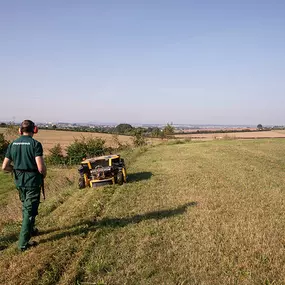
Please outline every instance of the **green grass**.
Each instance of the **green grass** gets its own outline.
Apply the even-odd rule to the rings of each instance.
[[[13,183],[13,179],[11,175],[6,173],[0,172],[0,206],[3,206],[7,204],[9,196],[11,195],[11,190],[13,190],[15,188]]]
[[[38,225],[43,234],[35,239],[40,242],[39,246],[24,253],[18,253],[16,249],[17,236],[21,219],[20,215],[10,218],[9,223],[1,221],[5,215],[1,215],[0,260],[0,284],[166,284],[285,284],[285,186],[285,141],[278,139],[244,141],[232,140],[163,145],[125,153],[130,182],[122,186],[111,186],[102,188],[78,190],[75,183],[77,176],[75,169],[50,170],[47,180],[47,200],[41,204]],[[1,186],[0,194],[9,209],[17,207],[12,191]],[[11,181],[7,178],[1,185],[11,186]]]

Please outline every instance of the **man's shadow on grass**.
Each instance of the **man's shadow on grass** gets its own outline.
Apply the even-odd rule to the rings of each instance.
[[[131,173],[127,175],[127,182],[130,183],[131,183],[144,180],[148,180],[153,176],[152,172],[139,172],[135,173]]]
[[[12,233],[6,236],[0,236],[0,251],[2,251],[8,248],[8,244],[12,243],[17,241],[19,237],[19,233]]]
[[[89,232],[93,232],[101,228],[109,228],[113,229],[117,228],[124,227],[131,224],[137,224],[143,221],[148,220],[160,220],[165,218],[169,218],[174,216],[181,215],[186,211],[188,207],[197,206],[197,202],[189,202],[177,208],[165,210],[149,212],[144,214],[136,215],[130,217],[118,218],[104,218],[98,221],[94,218],[93,220],[86,220],[80,223],[76,224],[66,228],[61,229],[59,228],[48,231],[46,232],[59,231],[64,231],[54,235],[46,239],[43,239],[39,241],[41,243],[58,240],[62,238],[67,237],[85,234]]]
[[[6,236],[1,236],[0,239],[0,243],[3,242],[12,242],[17,241],[19,237],[19,233],[13,233],[11,234],[10,234]],[[1,245],[0,247],[1,249]]]
[[[0,251],[4,250],[9,247],[6,245],[0,245]]]

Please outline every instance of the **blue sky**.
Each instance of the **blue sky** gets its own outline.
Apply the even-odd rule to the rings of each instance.
[[[83,122],[148,123],[233,124],[255,125],[259,123],[271,125],[285,125],[285,0],[202,0],[198,1],[140,0],[86,0],[26,1],[0,0],[0,89],[1,103],[0,120],[12,120],[21,121],[28,118],[38,122],[53,121]]]

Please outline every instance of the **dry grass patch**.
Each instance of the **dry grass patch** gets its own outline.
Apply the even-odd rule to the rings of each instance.
[[[181,139],[185,138],[200,139],[206,140],[219,139],[224,139],[225,135],[228,138],[232,137],[238,139],[251,139],[266,138],[270,139],[271,138],[285,138],[285,131],[271,130],[273,131],[267,131],[247,132],[242,132],[222,133],[210,133],[202,134],[196,133],[198,134],[186,134],[188,133],[183,134],[175,135],[176,138]]]

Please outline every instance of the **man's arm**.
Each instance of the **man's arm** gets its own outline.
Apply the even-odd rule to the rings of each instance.
[[[5,157],[2,165],[2,170],[8,172],[13,172],[13,165],[11,165],[11,161],[12,162],[9,158]]]
[[[35,157],[35,158],[38,170],[43,176],[45,178],[47,173],[47,169],[42,156],[39,156]]]

